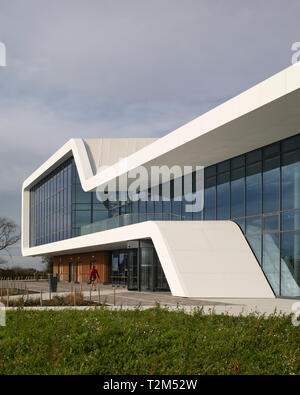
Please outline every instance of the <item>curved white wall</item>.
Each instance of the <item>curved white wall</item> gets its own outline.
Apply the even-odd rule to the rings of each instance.
[[[244,236],[239,228],[234,222],[228,221],[148,221],[141,223],[127,226],[65,240],[24,250],[23,255],[63,254],[96,250],[114,249],[124,245],[127,240],[151,238],[155,247],[171,290],[174,296],[194,297],[251,298],[273,298],[274,295],[263,273]]]

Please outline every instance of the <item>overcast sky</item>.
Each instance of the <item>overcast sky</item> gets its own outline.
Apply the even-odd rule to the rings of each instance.
[[[0,0],[0,41],[5,44],[7,52],[7,67],[0,67],[0,216],[8,216],[20,224],[21,198],[21,185],[23,180],[71,137],[157,137],[166,134],[224,101],[290,65],[292,43],[300,41],[300,0],[66,0]],[[26,260],[27,265],[39,260]],[[15,248],[12,252],[17,256],[19,249]],[[19,264],[23,259],[13,257]]]

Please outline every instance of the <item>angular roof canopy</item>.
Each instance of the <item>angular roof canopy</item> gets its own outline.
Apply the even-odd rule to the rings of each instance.
[[[27,189],[69,156],[74,156],[82,186],[85,191],[89,191],[140,166],[144,166],[148,169],[154,165],[158,166],[165,165],[170,167],[174,165],[185,166],[208,166],[293,135],[299,133],[300,127],[300,63],[295,64],[248,90],[159,139],[71,139],[23,183],[23,188]],[[101,164],[108,164],[109,168],[97,173],[97,167]],[[120,157],[119,152],[124,159],[116,161]],[[101,160],[101,154],[105,159]]]

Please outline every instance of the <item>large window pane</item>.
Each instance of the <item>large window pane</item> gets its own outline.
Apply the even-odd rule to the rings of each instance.
[[[238,219],[234,219],[234,222],[238,224],[244,234],[245,232],[245,218],[242,218]]]
[[[246,163],[249,164],[254,163],[261,160],[261,158],[262,154],[261,149],[257,149],[259,150],[252,151],[246,154]]]
[[[231,218],[236,218],[243,217],[244,215],[244,210],[245,200],[244,202],[245,193],[244,189],[245,185],[245,173],[244,175],[245,169],[241,168],[236,170],[232,170],[231,175]]]
[[[256,216],[258,217],[254,217],[246,218],[246,234],[257,234],[262,232],[262,222],[261,224],[262,219],[261,216]]]
[[[241,167],[243,167],[245,164],[245,155],[242,155],[232,159],[231,162],[231,168],[234,169]]]
[[[220,220],[228,219],[230,218],[229,209],[230,209],[229,204],[229,173],[225,173],[217,176],[217,219]]]
[[[255,164],[247,166],[246,189],[246,215],[249,216],[259,214],[261,213],[261,163],[257,163]]]
[[[68,191],[67,187],[68,183],[68,176],[67,169],[71,164],[73,159],[70,159],[63,164],[58,168],[48,175],[45,179],[40,181],[37,185],[33,187],[31,191],[34,203],[31,208],[31,223],[34,228],[34,234],[31,230],[31,246],[55,241],[67,238],[70,233],[71,224],[66,218],[66,213],[71,210],[71,203],[68,199]]]
[[[204,207],[205,207],[204,211],[205,219],[208,220],[215,220],[216,218],[216,177],[212,177],[206,180],[205,181],[204,202]]]
[[[87,192],[84,192],[81,186],[82,185],[76,185],[76,203],[91,203],[91,193]]]
[[[297,149],[298,148],[300,148],[300,134],[294,136],[283,141],[282,141],[281,145],[282,147],[282,151],[285,152]]]
[[[106,211],[98,210],[94,210],[93,213],[93,222],[104,221],[102,220],[107,220],[108,216],[108,212]]]
[[[279,261],[280,257],[279,240],[279,233],[275,233],[271,234],[263,234],[263,270],[275,294],[279,296]]]
[[[269,231],[278,230],[279,228],[279,216],[277,215],[274,215],[270,216],[264,217],[264,230],[265,232]]]
[[[181,209],[182,203],[183,202],[179,201],[172,200],[171,203],[172,215],[175,220],[181,220]]]
[[[208,167],[204,169],[205,177],[208,178],[216,175],[216,165],[214,165],[209,167]]]
[[[295,230],[300,229],[300,211],[291,211],[293,212],[288,212],[282,213],[281,219],[282,223],[281,228],[283,231],[286,230]]]
[[[251,248],[257,259],[260,264],[261,264],[261,235],[258,235],[254,236],[247,236],[247,239]]]
[[[78,227],[84,225],[90,224],[91,222],[91,211],[76,211],[75,216],[75,226]]]
[[[297,208],[300,208],[300,150],[298,150],[293,152],[282,155],[282,209],[285,210]]]
[[[271,159],[266,159],[263,164],[263,213],[274,212],[279,211],[280,207],[280,160],[279,156]]]
[[[217,165],[217,172],[220,173],[226,172],[230,170],[230,161],[228,160],[223,162],[222,162]]]
[[[263,157],[265,158],[273,156],[280,153],[280,145],[279,143],[275,143],[275,144],[270,145],[264,148],[263,151]]]
[[[300,231],[297,232],[285,232],[281,234],[282,239],[281,250],[281,296],[300,296]]]

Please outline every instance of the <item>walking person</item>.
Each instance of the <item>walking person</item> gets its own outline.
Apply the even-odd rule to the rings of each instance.
[[[96,287],[95,283],[97,279],[97,276],[99,280],[100,278],[100,277],[96,268],[95,269],[95,265],[94,264],[90,272],[89,277],[90,282],[92,290],[96,291]]]

